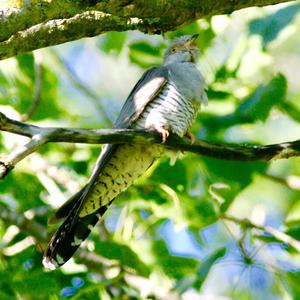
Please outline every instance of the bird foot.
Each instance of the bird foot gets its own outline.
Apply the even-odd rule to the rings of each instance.
[[[189,131],[185,134],[185,138],[186,136],[191,142],[191,144],[194,144],[196,140],[196,137]]]
[[[161,128],[160,127],[159,132],[161,135],[162,139],[162,143],[165,143],[170,134],[168,130],[163,128]]]

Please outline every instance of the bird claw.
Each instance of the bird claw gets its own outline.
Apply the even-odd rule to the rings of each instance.
[[[196,140],[196,137],[189,131],[185,134],[185,138],[186,136],[191,142],[191,144],[194,144]]]
[[[165,143],[170,134],[169,131],[163,128],[161,128],[159,132],[160,132],[162,139],[162,143]]]

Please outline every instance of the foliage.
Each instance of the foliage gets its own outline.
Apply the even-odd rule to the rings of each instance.
[[[47,225],[47,220],[55,208],[85,184],[99,153],[99,146],[60,144],[49,144],[17,165],[5,180],[0,183],[0,299],[7,299],[152,299],[199,299],[202,294],[220,295],[238,299],[296,299],[300,298],[299,281],[299,254],[293,247],[245,222],[237,223],[225,221],[224,214],[247,219],[256,224],[276,227],[295,241],[300,241],[300,161],[296,159],[266,163],[253,163],[226,161],[187,154],[170,167],[168,158],[163,158],[129,189],[120,196],[106,214],[103,223],[96,227],[80,254],[64,267],[51,273],[42,268],[41,259],[47,240],[35,235],[31,227],[39,224],[46,234],[54,231],[56,225]],[[176,32],[165,34],[171,38],[183,34],[199,32],[200,61],[198,65],[208,82],[209,107],[203,107],[192,132],[198,137],[212,141],[249,144],[263,144],[289,141],[299,138],[300,119],[299,88],[299,4],[240,11],[231,16],[219,16],[199,21]],[[49,126],[63,126],[103,128],[111,126],[131,88],[145,69],[150,66],[160,64],[167,41],[159,36],[147,36],[137,32],[111,32],[99,37],[29,53],[0,62],[0,110],[13,118],[24,118],[31,107],[38,88],[39,104],[28,121]],[[26,139],[4,132],[0,138],[0,148],[3,156],[24,143]],[[16,221],[23,216],[27,221],[21,225]],[[40,76],[36,70],[40,62]]]

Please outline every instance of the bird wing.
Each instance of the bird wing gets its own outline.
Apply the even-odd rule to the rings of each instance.
[[[135,120],[136,121],[148,103],[155,98],[168,81],[168,69],[163,66],[159,67],[154,67],[146,71],[134,87],[130,93],[120,112],[119,116],[114,124],[114,128],[129,128]],[[78,192],[56,211],[55,216],[51,219],[50,223],[53,223],[57,220],[65,218],[70,211],[70,208],[74,207],[76,202],[80,201],[83,203],[87,197],[95,181],[106,163],[116,150],[119,145],[113,144],[107,144],[102,150],[101,154],[98,159],[94,168],[94,171],[85,187]],[[81,205],[77,208],[80,210]]]
[[[136,121],[141,114],[148,103],[157,96],[157,95],[162,89],[168,81],[169,73],[167,67],[162,66],[152,68],[146,71],[141,78],[136,84],[131,92],[122,108],[118,118],[115,123],[115,128],[127,128],[131,126],[134,121]]]

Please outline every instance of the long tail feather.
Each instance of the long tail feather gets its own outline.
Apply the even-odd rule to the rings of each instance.
[[[96,212],[86,216],[82,217],[82,218],[78,216],[78,209],[80,206],[80,201],[78,201],[76,206],[74,206],[69,214],[66,219],[53,236],[49,243],[47,248],[44,254],[43,263],[45,267],[50,269],[54,269],[62,265],[70,259],[83,241],[87,238],[91,231],[98,221],[100,217],[104,214],[111,202],[107,205],[100,207]]]
[[[65,219],[69,214],[74,207],[75,207],[77,203],[81,201],[81,198],[83,195],[87,186],[86,186],[80,190],[74,195],[67,200],[62,206],[58,208],[54,215],[49,218],[48,223],[49,224],[54,224]]]

